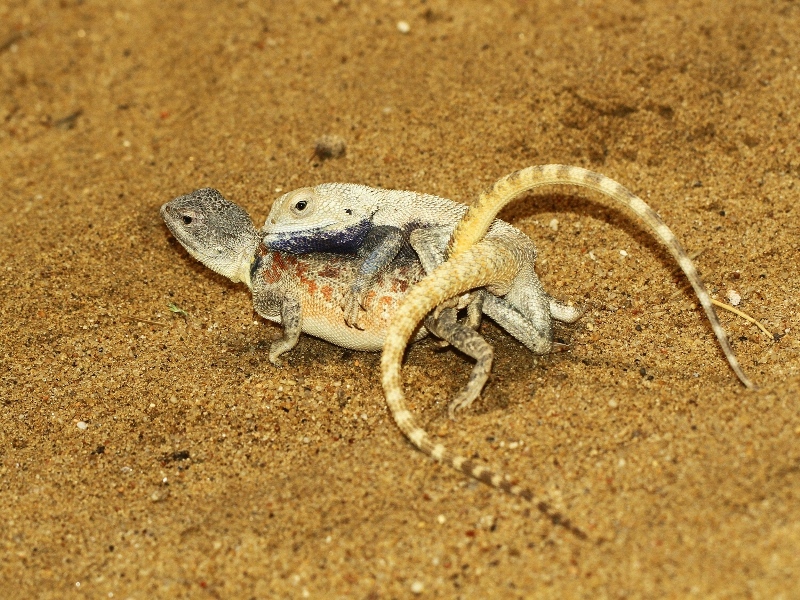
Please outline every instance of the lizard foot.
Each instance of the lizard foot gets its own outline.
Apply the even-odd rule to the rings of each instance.
[[[359,323],[359,319],[362,310],[368,310],[369,296],[354,285],[341,303],[341,307],[344,312],[345,323],[350,327],[358,329],[365,329]]]
[[[549,296],[549,306],[550,312],[553,318],[559,321],[567,323],[574,323],[586,313],[587,309],[587,305],[572,306]]]
[[[272,365],[279,368],[283,366],[285,362],[279,357],[293,348],[295,344],[289,344],[282,337],[271,344],[269,352],[269,360]]]
[[[448,407],[448,412],[450,420],[455,420],[456,413],[470,407],[475,400],[479,395],[484,382],[482,382],[478,385],[471,386],[470,382],[452,399]]]

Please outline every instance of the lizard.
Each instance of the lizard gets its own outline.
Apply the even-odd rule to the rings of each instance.
[[[214,271],[236,282],[244,282],[251,291],[255,310],[266,319],[283,325],[283,335],[270,346],[269,361],[280,366],[281,356],[297,344],[301,331],[346,348],[368,351],[380,351],[390,318],[406,291],[424,276],[423,264],[412,251],[402,253],[374,282],[369,293],[373,299],[370,310],[365,312],[361,330],[345,325],[340,305],[358,271],[357,259],[349,256],[320,253],[294,255],[267,249],[248,214],[242,208],[227,200],[215,189],[205,188],[174,199],[161,207],[161,215],[171,233],[192,256]],[[492,349],[475,330],[458,323],[454,307],[435,318],[429,317],[414,339],[419,339],[429,332],[447,341],[476,361],[468,382],[451,403],[451,411],[470,403],[478,396],[490,372],[493,355]],[[531,335],[525,331],[526,321],[502,300],[487,293],[479,306],[490,316],[498,315],[505,320],[512,335]],[[427,261],[430,270],[442,259],[449,234],[427,241],[438,253]]]
[[[326,183],[315,186],[296,189],[283,195],[274,202],[263,229],[265,245],[272,249],[298,254],[321,251],[356,254],[360,261],[359,272],[343,301],[346,324],[358,327],[361,310],[367,306],[367,293],[376,278],[391,262],[396,255],[410,244],[421,258],[440,262],[445,257],[431,244],[440,239],[446,239],[467,210],[467,206],[445,198],[408,191],[379,189],[357,184]],[[487,234],[490,239],[513,240],[520,255],[520,268],[514,280],[503,293],[506,302],[516,310],[504,316],[491,315],[505,330],[516,327],[515,337],[536,354],[545,354],[553,350],[552,319],[572,323],[581,316],[582,310],[553,298],[543,288],[533,268],[536,257],[536,249],[531,239],[518,229],[499,219],[493,222]],[[472,310],[468,323],[475,328],[478,323],[479,310]],[[368,238],[374,241],[367,249],[365,242]]]
[[[289,351],[297,344],[301,331],[344,347],[359,350],[379,350],[384,342],[388,324],[403,297],[424,275],[424,264],[412,252],[401,256],[374,281],[370,292],[374,297],[359,329],[346,326],[342,315],[341,298],[349,291],[349,284],[358,274],[357,260],[353,257],[320,253],[313,253],[297,256],[267,249],[261,241],[261,235],[244,209],[227,200],[216,189],[204,188],[161,205],[160,213],[168,229],[190,255],[214,271],[236,283],[244,282],[252,292],[254,309],[264,318],[283,325],[284,334],[270,345],[269,361],[280,367],[280,356]],[[456,307],[444,307],[437,316],[427,315],[422,329],[417,328],[408,336],[417,341],[428,331],[476,360],[468,381],[451,404],[469,404],[482,390],[491,369],[493,350],[476,330],[457,321]],[[427,232],[425,262],[432,268],[444,257],[449,234],[448,230]],[[482,302],[470,306],[480,306],[491,316],[493,305],[513,313],[513,307],[504,307],[505,300],[479,290]],[[557,513],[550,512],[551,522],[565,527],[582,538],[586,536]],[[521,319],[519,325],[525,334],[525,319]]]
[[[447,259],[408,292],[390,323],[381,359],[381,379],[388,406],[397,425],[414,446],[432,458],[482,482],[511,494],[536,502],[541,511],[550,511],[546,501],[536,497],[531,489],[509,482],[504,475],[474,461],[455,454],[441,444],[434,443],[423,428],[419,426],[406,406],[401,377],[401,362],[408,339],[421,318],[437,307],[446,306],[449,300],[471,289],[482,287],[490,292],[499,293],[513,281],[519,269],[520,253],[515,240],[491,239],[485,235],[492,225],[499,210],[520,194],[538,187],[557,184],[586,187],[600,192],[635,214],[667,248],[678,263],[694,289],[730,366],[744,386],[754,390],[754,385],[741,369],[715,312],[711,300],[694,265],[676,237],[653,209],[637,196],[612,179],[582,168],[563,165],[545,165],[525,168],[500,179],[487,191],[482,193],[457,226],[448,244]]]

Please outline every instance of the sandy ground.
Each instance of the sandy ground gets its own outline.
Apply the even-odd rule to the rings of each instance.
[[[0,2],[0,565],[2,598],[452,598],[800,598],[800,271],[800,144],[800,4],[786,0],[739,2],[686,1],[392,2],[85,2]],[[493,180],[519,167],[552,162],[584,165],[621,181],[656,207],[694,256],[716,298],[741,295],[740,307],[764,322],[775,340],[730,313],[721,316],[744,367],[763,388],[751,394],[738,385],[672,259],[639,224],[598,196],[568,188],[523,199],[504,215],[538,241],[540,276],[550,292],[590,307],[581,323],[557,331],[572,351],[537,359],[489,323],[482,330],[498,351],[493,377],[481,401],[454,423],[446,418],[447,397],[463,382],[471,365],[461,356],[422,342],[410,352],[405,372],[412,406],[426,427],[444,442],[532,484],[589,534],[583,541],[542,517],[535,508],[443,468],[412,449],[389,418],[377,378],[378,355],[351,352],[305,337],[280,371],[267,362],[267,345],[280,331],[254,316],[248,292],[196,264],[169,235],[156,210],[163,201],[205,185],[218,188],[262,222],[278,191],[333,180],[431,192],[467,202]],[[346,158],[321,162],[310,159],[314,140],[325,133],[346,138]],[[188,312],[188,318],[169,312],[169,302]]]

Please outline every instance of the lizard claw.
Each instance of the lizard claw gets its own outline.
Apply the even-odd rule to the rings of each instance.
[[[342,301],[341,306],[344,312],[345,323],[350,327],[360,329],[364,329],[358,322],[361,310],[366,310],[367,306],[368,300],[365,294],[358,290],[354,286]]]
[[[462,390],[453,398],[448,407],[448,412],[450,420],[456,420],[456,413],[468,408],[469,408],[480,393],[480,389],[471,388],[468,386]]]

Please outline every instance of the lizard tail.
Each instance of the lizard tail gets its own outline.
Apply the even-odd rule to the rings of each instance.
[[[510,281],[516,274],[513,250],[479,243],[466,251],[462,260],[443,263],[431,274],[410,289],[390,325],[385,342],[381,360],[382,382],[387,401],[395,422],[408,439],[421,451],[439,462],[449,465],[465,474],[491,486],[534,503],[553,523],[564,527],[580,538],[586,538],[585,534],[557,512],[552,510],[546,501],[536,497],[532,490],[507,481],[505,476],[473,460],[455,454],[443,445],[432,441],[425,430],[418,425],[406,404],[401,379],[401,363],[406,346],[418,323],[436,306],[453,296],[453,289],[458,288],[461,292],[501,281]],[[454,287],[444,285],[440,275]]]
[[[578,167],[554,164],[528,167],[515,172],[497,181],[489,191],[481,193],[476,203],[470,207],[464,218],[459,222],[451,238],[447,254],[450,261],[478,242],[484,235],[500,210],[521,193],[546,185],[571,185],[584,187],[599,191],[635,213],[667,248],[689,280],[706,314],[722,350],[730,366],[742,383],[749,389],[757,388],[743,371],[729,343],[727,336],[718,319],[710,297],[693,263],[676,237],[654,210],[641,199],[617,182],[600,174]]]

